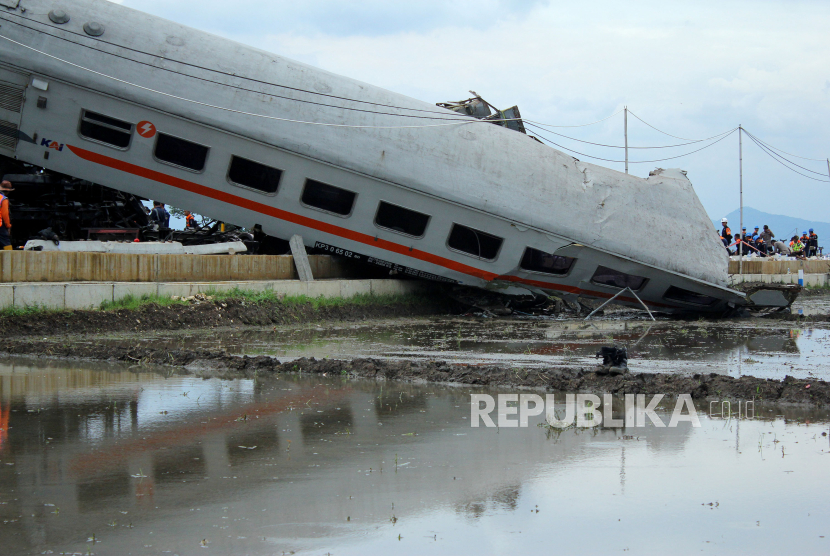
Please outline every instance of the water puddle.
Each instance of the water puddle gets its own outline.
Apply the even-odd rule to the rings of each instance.
[[[532,417],[528,428],[470,428],[469,394],[478,390],[420,385],[297,378],[227,381],[87,365],[56,363],[50,366],[0,365],[0,536],[4,554],[340,554],[577,553],[589,546],[592,553],[826,553],[830,548],[830,511],[826,473],[829,455],[827,411],[758,407],[756,419],[701,417],[702,427],[572,429],[553,434]]]
[[[830,295],[822,294],[812,294],[808,295],[801,295],[793,304],[790,311],[794,314],[809,316],[818,315],[826,315],[830,314]]]
[[[157,348],[220,349],[239,355],[269,355],[288,360],[304,357],[346,359],[358,357],[418,360],[446,360],[458,363],[527,367],[562,365],[591,367],[596,364],[595,354],[601,346],[616,344],[628,347],[631,370],[644,372],[718,373],[739,376],[744,374],[780,379],[787,375],[803,378],[815,377],[830,380],[830,329],[783,327],[779,324],[735,321],[718,323],[657,322],[606,320],[588,322],[573,320],[463,318],[459,317],[380,321],[316,326],[221,330],[211,332],[171,333],[122,338],[95,338],[95,342],[142,344]]]

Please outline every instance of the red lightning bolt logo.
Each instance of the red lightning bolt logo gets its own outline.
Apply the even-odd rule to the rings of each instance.
[[[136,129],[138,133],[141,137],[148,138],[153,137],[156,133],[156,127],[151,122],[147,121],[142,121],[137,124]]]

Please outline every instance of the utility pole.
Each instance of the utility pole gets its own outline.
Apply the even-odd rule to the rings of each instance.
[[[628,164],[628,146],[627,123],[627,105],[624,108],[624,125],[625,147],[625,173],[627,174],[629,173]],[[830,163],[828,167],[830,168]]]
[[[742,127],[739,123],[739,176],[740,198],[740,220],[739,231],[741,234],[741,242],[738,246],[740,255],[739,262],[739,272],[742,281],[743,251],[742,246],[745,239],[743,236],[743,197],[742,174]]]
[[[828,172],[828,176],[830,179],[830,158],[827,159]]]

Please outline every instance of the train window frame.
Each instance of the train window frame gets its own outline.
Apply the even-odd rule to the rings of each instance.
[[[629,288],[635,292],[643,290],[649,282],[649,278],[635,275],[608,267],[602,265],[598,265],[591,277],[590,282],[595,285],[605,287],[613,288],[619,290],[623,290]],[[639,278],[643,280],[642,284],[637,288],[632,288],[629,286],[618,286],[595,281],[594,279],[600,271],[602,269],[612,271],[618,274]]]
[[[578,258],[559,255],[528,246],[526,246],[519,263],[519,267],[520,271],[547,276],[566,277],[572,272],[578,260]],[[522,264],[529,250],[533,250],[548,255],[565,259],[570,259],[571,263],[566,271],[562,273],[547,272],[540,270],[525,268]]]
[[[431,221],[432,215],[422,212],[394,203],[388,202],[380,199],[373,220],[373,222],[376,227],[385,231],[389,231],[407,237],[415,239],[421,239],[425,237],[428,228]],[[382,205],[386,205],[427,217],[424,225],[423,232],[419,235],[414,235],[381,225],[377,221]]]
[[[158,163],[181,169],[193,173],[200,174],[205,172],[212,148],[211,147],[179,136],[164,132],[157,131],[152,151],[152,158]],[[161,159],[157,156],[158,143],[162,136],[168,137],[196,145],[205,148],[206,150],[204,161],[201,169],[197,170],[190,167],[184,166]]]
[[[134,135],[135,128],[135,124],[89,109],[82,108],[80,114],[77,127],[77,133],[80,138],[86,141],[106,146],[115,150],[126,151],[130,149]],[[121,133],[128,135],[128,141],[126,146],[121,146],[88,136],[82,132],[82,128],[85,122]],[[97,115],[107,119],[129,125],[129,130],[92,118],[87,118],[88,113]]]
[[[682,303],[697,307],[711,307],[717,304],[721,300],[715,297],[710,296],[689,290],[672,285],[665,291],[662,297],[666,300],[678,303]],[[679,292],[690,294],[711,299],[712,301],[708,303],[700,303],[693,301],[685,300],[678,297],[671,297],[672,290],[676,290]]]
[[[226,177],[227,181],[232,185],[255,192],[261,195],[272,197],[276,196],[279,192],[285,172],[285,170],[245,157],[232,154],[228,166]],[[259,165],[279,172],[280,174],[276,185],[276,189],[272,192],[268,192],[255,187],[237,182],[231,179],[231,170],[235,159],[239,159]]]
[[[453,222],[451,226],[445,242],[445,245],[448,250],[479,260],[487,262],[494,262],[498,260],[505,243],[505,238],[493,234],[467,225],[456,222]],[[493,258],[487,258],[464,251],[450,245],[450,239],[456,226],[463,227],[478,233],[493,237],[500,240],[500,245]]]
[[[307,208],[327,214],[346,219],[351,217],[357,204],[359,196],[358,192],[312,178],[306,178],[303,185],[300,196],[299,201],[302,206]],[[332,211],[306,203],[303,199],[310,183],[312,182],[318,184],[337,189],[353,194],[352,204],[348,213],[340,213]]]

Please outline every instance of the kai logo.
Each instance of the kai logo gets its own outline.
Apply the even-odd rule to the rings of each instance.
[[[54,149],[58,151],[62,151],[65,145],[63,144],[59,144],[58,142],[43,138],[41,142],[41,146],[44,146],[48,148]]]
[[[140,121],[136,126],[137,133],[142,137],[147,138],[152,138],[156,133],[156,128],[152,122],[146,121]]]

